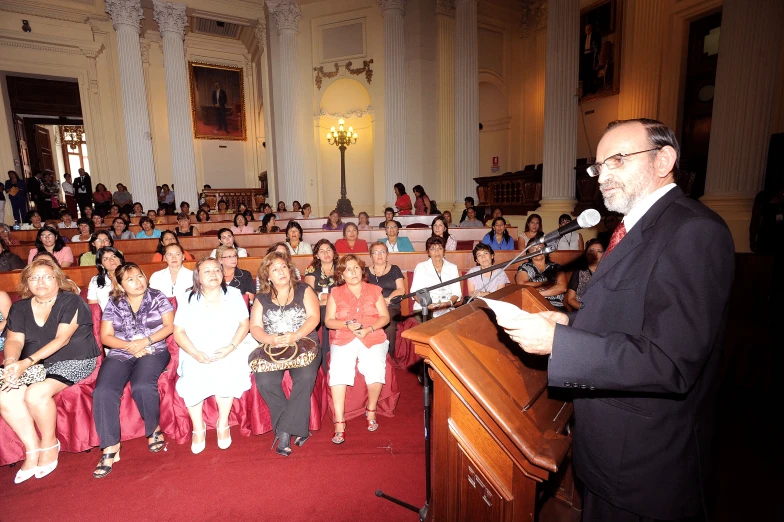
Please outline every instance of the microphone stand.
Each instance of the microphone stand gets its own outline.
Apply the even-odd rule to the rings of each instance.
[[[431,391],[432,381],[427,373],[427,364],[422,364],[422,374],[424,414],[425,459],[426,503],[420,508],[384,493],[380,489],[375,492],[376,496],[388,500],[409,510],[418,513],[420,522],[425,521],[431,500],[432,489],[431,482],[431,448],[430,437]],[[422,308],[422,318],[423,322],[429,321],[431,315],[428,307],[432,302],[430,291],[488,272],[502,268],[499,273],[504,272],[510,265],[524,261],[540,255],[548,254],[556,250],[555,244],[548,243],[544,249],[531,254],[523,255],[532,245],[528,246],[510,261],[504,264],[499,264],[462,276],[394,298],[394,301],[398,303],[410,297],[415,297]],[[476,296],[476,292],[468,301],[469,302]]]

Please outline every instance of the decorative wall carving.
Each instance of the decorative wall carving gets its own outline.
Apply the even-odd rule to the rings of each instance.
[[[144,19],[143,11],[140,4],[140,0],[105,0],[105,10],[112,17],[113,26],[122,25],[128,25],[135,28],[138,31],[140,27],[140,20]]]
[[[328,113],[325,109],[321,109],[319,113],[322,116],[327,116],[335,118],[341,118],[345,119],[356,118],[361,118],[371,113],[373,109],[371,105],[367,105],[365,110],[359,109],[354,109],[341,113]]]
[[[397,10],[402,11],[405,15],[405,10],[406,0],[376,0],[378,5],[381,9],[383,15],[384,12],[388,10]]]
[[[273,2],[267,1],[270,13],[274,20],[278,30],[278,35],[285,31],[292,31],[298,34],[298,25],[301,18],[302,18],[300,6],[293,2]]]
[[[151,41],[140,41],[140,46],[142,62],[145,65],[149,65],[149,54],[151,45]]]
[[[455,0],[436,0],[436,13],[442,15],[451,17],[455,17]]]
[[[545,28],[547,24],[547,16],[548,10],[547,3],[542,3],[536,10],[536,17],[537,31]]]
[[[184,38],[184,29],[188,25],[186,13],[186,5],[176,3],[153,0],[153,6],[154,10],[153,19],[158,23],[161,33],[170,32],[175,33]]]
[[[313,69],[316,74],[314,81],[316,86],[319,91],[322,87],[324,78],[331,79],[341,74],[342,69],[352,75],[356,76],[364,74],[366,82],[369,84],[372,82],[373,72],[370,65],[373,64],[373,59],[368,60],[363,60],[363,67],[359,68],[352,68],[353,62],[349,61],[344,64],[334,63],[334,71],[328,72],[324,70],[324,66],[314,67]]]
[[[254,28],[254,34],[256,41],[257,46],[260,52],[263,53],[266,47],[267,31],[266,23],[264,19],[260,17],[257,24]]]

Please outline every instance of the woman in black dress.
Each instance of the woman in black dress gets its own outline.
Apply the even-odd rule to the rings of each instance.
[[[330,345],[328,329],[323,324],[325,317],[325,309],[331,288],[335,285],[334,271],[339,258],[335,246],[327,239],[321,239],[313,246],[313,263],[307,267],[304,280],[316,293],[319,299],[322,330],[321,348],[323,357],[322,362],[325,372],[327,371],[326,355],[329,351]]]
[[[400,303],[391,303],[392,298],[406,294],[404,275],[397,265],[389,264],[388,257],[388,250],[385,242],[376,241],[369,246],[371,262],[366,268],[368,276],[368,283],[381,287],[383,296],[389,311],[390,321],[385,330],[389,343],[389,355],[394,357],[397,325],[401,318],[401,312]]]

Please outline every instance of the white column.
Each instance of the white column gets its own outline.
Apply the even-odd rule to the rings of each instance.
[[[454,75],[455,81],[455,205],[459,206],[467,196],[476,196],[476,184],[472,178],[479,176],[479,118],[478,95],[478,37],[477,0],[456,0],[455,59]]]
[[[280,56],[281,112],[283,127],[280,131],[280,139],[277,143],[281,150],[281,163],[278,167],[278,188],[280,198],[290,204],[294,199],[303,200],[306,193],[306,181],[304,173],[299,126],[299,114],[298,36],[298,24],[301,17],[301,7],[292,1],[273,2],[268,0],[269,11],[276,24],[279,38]]]
[[[404,21],[406,0],[376,0],[382,12],[384,30],[385,92],[385,196],[387,204],[391,205],[395,200],[394,185],[399,182],[407,186],[406,149],[407,132],[406,123],[406,110],[405,101],[406,93]]]
[[[259,57],[261,82],[263,113],[264,125],[264,141],[266,144],[264,155],[266,159],[266,165],[269,199],[277,201],[274,197],[277,188],[275,162],[273,131],[273,122],[271,110],[271,106],[269,66],[269,54],[266,49],[267,43],[267,31],[266,20],[263,18],[259,18],[254,33],[260,56]],[[256,146],[260,149],[264,146],[259,142]]]
[[[139,201],[147,208],[157,208],[156,182],[148,113],[140,47],[140,21],[144,15],[139,0],[105,0],[106,12],[111,16],[117,39],[122,101],[129,167],[129,190],[133,195],[135,201]]]
[[[618,119],[647,118],[658,119],[660,79],[660,64],[664,39],[663,21],[665,16],[665,9],[660,0],[637,0],[624,4],[624,15],[622,61],[620,91],[618,99]]]
[[[185,61],[184,38],[184,31],[187,24],[186,5],[153,0],[154,13],[153,18],[158,23],[163,42],[164,65],[168,121],[172,163],[173,182],[178,201],[188,201],[193,209],[198,205],[198,189],[196,185],[196,174],[188,86],[188,78]]]
[[[571,211],[574,205],[576,149],[578,70],[579,30],[579,5],[577,0],[549,0],[547,10],[545,81],[544,139],[543,162],[542,205],[546,211]]]
[[[439,185],[438,202],[445,202],[440,210],[447,210],[455,194],[455,43],[455,9],[454,0],[436,0],[437,61],[438,67],[438,163]]]

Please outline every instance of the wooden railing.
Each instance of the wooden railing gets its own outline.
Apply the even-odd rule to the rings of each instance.
[[[225,189],[205,189],[203,192],[206,201],[210,206],[210,210],[217,210],[217,202],[222,199],[226,201],[229,209],[236,209],[240,203],[244,203],[250,208],[257,211],[260,205],[265,203],[265,193],[263,189],[253,188],[227,188]]]
[[[541,165],[535,167],[531,166],[526,170],[515,172],[509,172],[498,176],[478,177],[474,179],[477,184],[477,193],[479,200],[479,206],[488,208],[499,207],[503,210],[504,214],[513,214],[524,215],[538,207],[541,199],[542,183],[542,172]]]

